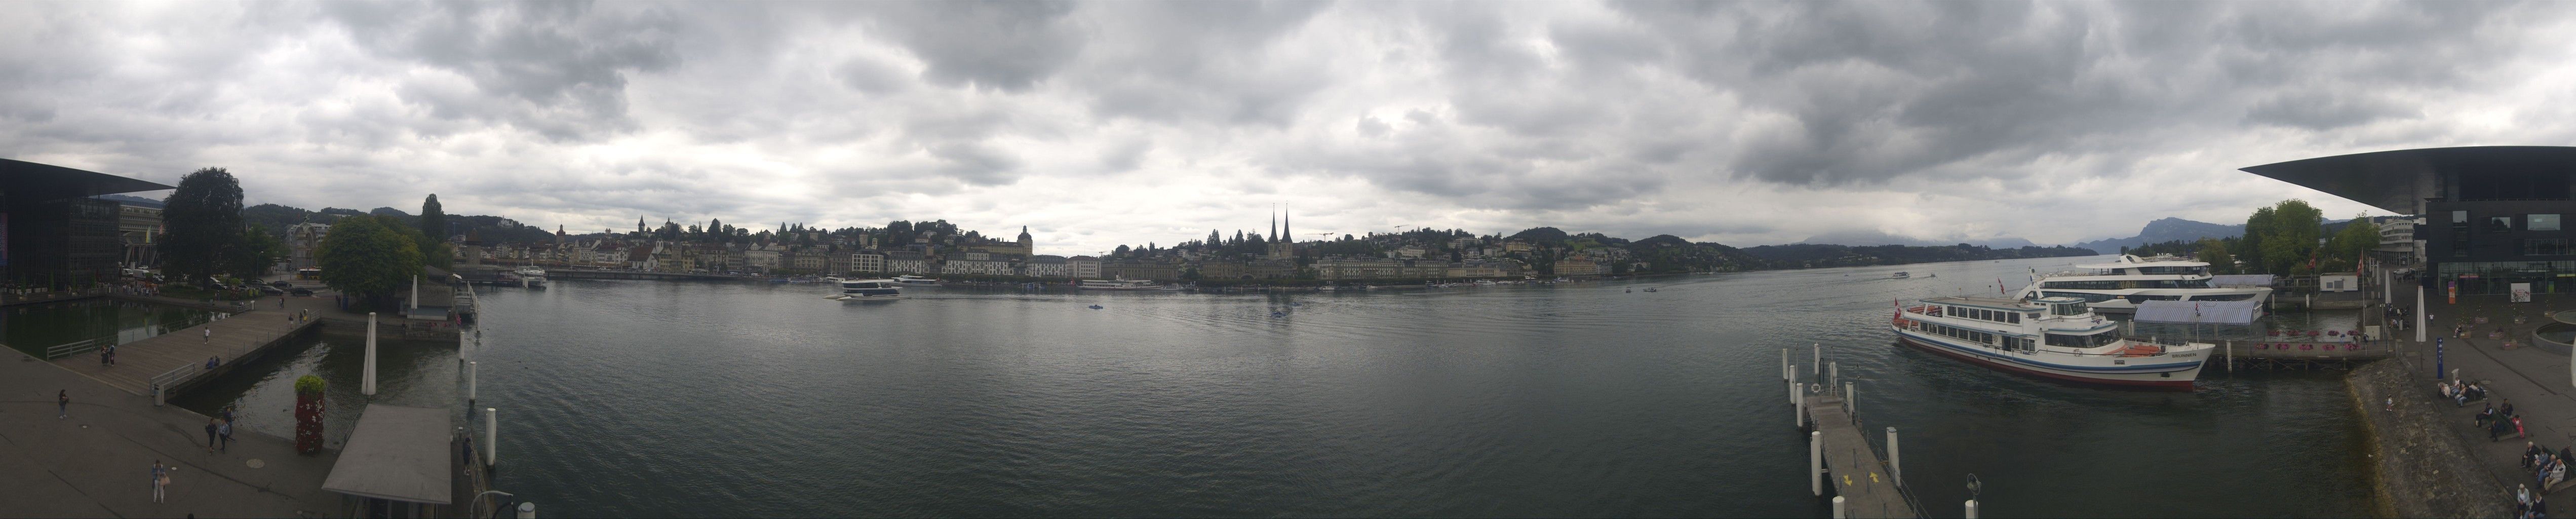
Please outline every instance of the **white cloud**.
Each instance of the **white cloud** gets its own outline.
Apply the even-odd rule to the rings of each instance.
[[[0,14],[0,155],[170,182],[198,166],[230,167],[255,201],[314,207],[412,207],[435,191],[451,213],[500,215],[576,229],[627,228],[635,217],[868,227],[896,219],[944,219],[993,234],[1028,225],[1045,252],[1080,253],[1264,227],[1272,203],[1293,204],[1300,231],[1360,234],[1407,225],[1505,233],[1540,224],[1640,238],[1660,233],[1740,245],[1793,242],[1818,233],[1872,231],[1939,240],[2020,237],[2047,244],[2123,235],[2166,215],[2231,224],[2260,204],[2301,196],[2342,217],[2364,207],[2234,168],[2334,154],[2429,146],[2563,143],[2576,136],[2571,7],[2563,4],[1803,3],[1119,3],[707,4],[8,3]]]

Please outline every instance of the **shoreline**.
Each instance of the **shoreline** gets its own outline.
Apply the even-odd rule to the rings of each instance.
[[[2415,378],[2401,361],[2393,360],[2376,361],[2345,374],[2346,387],[2367,443],[2372,475],[2372,507],[2381,517],[2510,517],[2509,492],[2474,460],[2473,453],[2455,432],[2450,430],[2436,399],[2425,391],[2409,389],[2430,386],[2432,382]]]

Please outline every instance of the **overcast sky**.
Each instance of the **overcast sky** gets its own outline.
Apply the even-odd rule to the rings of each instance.
[[[2576,4],[2154,3],[1262,3],[1071,3],[0,3],[0,156],[171,183],[195,167],[224,166],[243,179],[251,203],[415,210],[434,191],[452,214],[498,214],[549,227],[632,229],[635,220],[872,227],[893,219],[941,219],[1004,236],[1028,225],[1042,253],[1073,254],[1264,227],[1273,204],[1293,205],[1300,234],[1381,232],[1419,225],[1495,234],[1543,224],[1638,239],[1661,233],[1740,246],[1793,242],[1821,233],[1876,232],[1939,240],[2016,236],[2047,244],[2134,234],[2148,220],[2170,216],[2237,224],[2257,205],[2302,196],[2345,218],[2365,207],[2234,168],[2341,153],[2452,145],[2566,145],[2576,133]]]

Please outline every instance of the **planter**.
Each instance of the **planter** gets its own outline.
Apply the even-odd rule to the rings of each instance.
[[[295,406],[295,440],[297,451],[303,454],[316,454],[323,448],[323,425],[325,382],[319,376],[307,375],[296,380],[297,402]]]

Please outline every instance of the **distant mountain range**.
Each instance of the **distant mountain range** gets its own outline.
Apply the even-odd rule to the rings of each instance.
[[[2036,245],[2026,239],[2010,237],[1986,240],[1940,241],[1918,239],[1893,235],[1874,231],[1839,231],[1814,236],[1792,245],[1835,245],[1858,246],[1893,245],[1922,246],[1954,246],[1962,243],[1999,249],[2017,248]]]
[[[2168,217],[2149,222],[2136,237],[2112,238],[2075,244],[2075,247],[2092,249],[2107,254],[2117,253],[2124,247],[2135,248],[2146,244],[2180,240],[2193,241],[2205,238],[2228,238],[2242,236],[2245,226],[2241,224],[2230,225],[2216,224]]]

